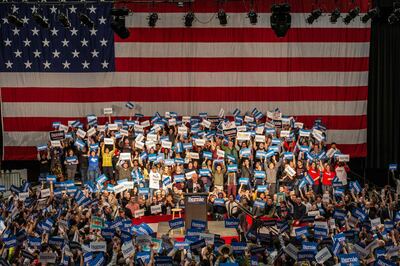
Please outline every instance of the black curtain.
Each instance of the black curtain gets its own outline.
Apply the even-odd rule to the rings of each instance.
[[[371,41],[370,50],[369,73],[368,110],[368,145],[367,168],[372,169],[388,169],[388,163],[400,163],[400,24],[390,25],[387,21],[387,15],[391,13],[393,9],[382,10],[382,18],[373,22],[371,28]]]

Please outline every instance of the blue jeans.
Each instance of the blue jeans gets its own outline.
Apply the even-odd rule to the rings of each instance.
[[[80,171],[81,176],[81,180],[83,184],[89,180],[88,177],[88,169],[86,168],[81,168]]]
[[[94,181],[95,181],[95,180],[99,175],[99,170],[97,169],[95,170],[89,170],[88,173],[88,179]]]

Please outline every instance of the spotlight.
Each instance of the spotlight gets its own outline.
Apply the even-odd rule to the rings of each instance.
[[[129,15],[129,11],[128,9],[124,7],[125,8],[112,8],[110,12],[110,15],[115,16],[121,17],[122,16],[127,16]]]
[[[59,22],[64,26],[62,27],[69,28],[71,27],[71,24],[67,16],[65,15],[67,14],[61,13],[60,13],[58,17]]]
[[[113,8],[110,13],[113,19],[111,22],[111,27],[114,32],[122,39],[127,39],[130,35],[130,33],[125,24],[125,16],[129,15],[129,10],[126,8]]]
[[[256,18],[258,17],[255,11],[253,10],[252,10],[248,13],[248,17],[249,19],[251,24],[253,25],[257,24],[258,19]]]
[[[184,25],[187,27],[191,27],[195,17],[193,12],[188,12],[185,16],[185,18],[184,16],[185,21]]]
[[[111,27],[114,32],[122,39],[125,39],[129,37],[130,35],[130,33],[128,29],[126,28],[125,23],[125,17],[123,16],[119,17],[115,17],[111,22]]]
[[[358,16],[360,12],[360,8],[359,7],[355,7],[355,8],[349,11],[349,12],[343,20],[343,21],[345,24],[349,24],[353,19],[354,21],[354,18]]]
[[[361,20],[363,23],[367,23],[369,20],[374,18],[378,16],[379,12],[378,6],[374,8],[369,10],[368,11],[361,19]]]
[[[19,28],[23,26],[23,24],[24,24],[22,20],[13,14],[9,14],[7,17],[7,20],[12,24]]]
[[[90,28],[93,28],[94,27],[94,23],[89,17],[89,16],[83,13],[80,13],[79,18],[81,22],[85,25]]]
[[[397,2],[393,3],[393,5],[394,10],[393,11],[389,16],[388,19],[388,23],[390,24],[394,24],[399,22],[400,20],[400,2]]]
[[[37,24],[38,24],[43,28],[47,28],[49,27],[49,23],[43,18],[43,16],[36,12],[32,14],[32,18],[34,19]]]
[[[278,38],[279,37],[284,37],[291,26],[291,24],[290,5],[287,3],[284,3],[280,4],[276,4],[272,5],[271,9],[272,13],[270,20],[271,27],[274,31]]]
[[[306,20],[307,22],[307,23],[311,24],[322,15],[322,13],[321,9],[318,8],[318,9],[313,10]]]
[[[156,23],[158,19],[158,14],[156,13],[151,13],[149,16],[149,21],[148,23],[150,27],[155,27]]]
[[[337,21],[340,16],[340,12],[339,8],[337,8],[331,13],[330,22],[332,23],[336,23]]]
[[[217,17],[218,17],[220,24],[220,25],[224,26],[227,25],[227,16],[224,10],[222,8],[218,13]]]

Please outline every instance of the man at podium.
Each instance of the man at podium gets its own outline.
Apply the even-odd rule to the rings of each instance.
[[[205,192],[205,190],[204,183],[198,177],[197,172],[190,177],[192,178],[187,181],[186,193],[201,193]]]

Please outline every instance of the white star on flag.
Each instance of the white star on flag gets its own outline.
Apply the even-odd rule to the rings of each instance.
[[[103,69],[104,68],[108,68],[109,63],[105,60],[103,60],[105,61],[101,63]]]
[[[9,60],[5,63],[6,67],[7,68],[12,68],[13,63]]]
[[[43,47],[47,47],[45,46],[49,47],[49,43],[50,43],[47,39],[46,37],[42,42],[43,43]]]
[[[73,35],[77,36],[78,30],[77,30],[74,28],[73,28],[69,31],[71,32],[71,36],[75,36]]]
[[[50,69],[50,67],[51,63],[46,60],[43,64],[44,65],[44,69]]]
[[[31,47],[30,46],[31,41],[27,38],[23,41],[25,47],[27,46]]]
[[[73,58],[78,58],[80,53],[80,51],[79,53],[76,49],[72,52]]]
[[[37,35],[38,37],[39,33],[38,35],[39,31],[35,26],[31,31],[32,31],[32,35]]]
[[[101,46],[107,46],[107,42],[109,41],[105,40],[105,39],[104,37],[101,41],[100,39]]]
[[[33,53],[35,58],[40,57],[41,52],[40,51],[36,49]]]
[[[93,58],[96,57],[98,57],[99,52],[98,52],[95,50],[94,49],[91,53]]]
[[[106,24],[106,17],[105,19],[102,15],[99,19],[99,24]]]
[[[59,52],[56,50],[52,52],[53,56],[53,58],[59,58],[60,52]]]
[[[26,62],[24,62],[26,70],[27,69],[29,68],[30,69],[32,64],[29,60]]]
[[[82,63],[83,69],[87,68],[88,69],[90,64],[90,62],[89,64],[86,60]]]
[[[19,57],[20,58],[22,53],[21,50],[20,52],[18,48],[14,53],[16,58]]]
[[[4,40],[5,46],[11,46],[12,41],[7,38],[8,39]]]
[[[69,69],[70,67],[70,63],[66,60],[63,64],[62,62],[64,69]]]
[[[85,38],[81,41],[81,45],[82,47],[85,46],[87,47],[88,46],[88,42]]]

